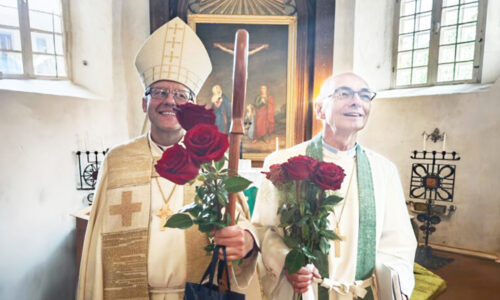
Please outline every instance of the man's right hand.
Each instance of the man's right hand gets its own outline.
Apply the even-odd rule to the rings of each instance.
[[[317,269],[314,266],[312,272],[307,269],[306,267],[302,267],[297,273],[289,274],[285,269],[285,275],[287,279],[293,288],[296,293],[305,293],[310,285],[311,285],[313,281],[313,277],[321,278]]]

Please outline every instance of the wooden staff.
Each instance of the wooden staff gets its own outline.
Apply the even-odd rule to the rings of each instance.
[[[236,32],[235,41],[233,68],[233,89],[232,116],[230,134],[229,159],[228,163],[229,173],[230,176],[234,176],[238,174],[238,166],[240,154],[240,147],[241,141],[244,131],[244,117],[243,119],[245,97],[246,93],[247,81],[248,49],[248,40],[249,38],[247,30],[240,29]],[[229,214],[231,218],[231,225],[235,225],[235,211],[237,198],[237,194],[229,194],[229,204],[227,208],[226,214]],[[222,290],[227,290],[227,283],[224,279],[222,285]],[[231,275],[231,266],[229,263],[229,272]],[[225,274],[222,278],[226,278]]]

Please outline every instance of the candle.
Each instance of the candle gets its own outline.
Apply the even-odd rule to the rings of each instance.
[[[88,131],[85,132],[84,145],[85,151],[88,151],[89,144],[89,140]]]
[[[426,151],[426,143],[427,135],[424,131],[423,136],[423,150]]]
[[[83,148],[82,149],[82,144],[80,136],[77,133],[76,137],[77,151],[81,151]]]
[[[280,150],[279,149],[279,137],[276,137],[276,151]]]
[[[446,148],[446,133],[444,133],[443,136],[442,152],[443,151],[447,151],[445,150]]]

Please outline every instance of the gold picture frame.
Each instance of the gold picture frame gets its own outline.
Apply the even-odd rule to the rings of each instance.
[[[248,120],[247,130],[243,139],[242,151],[243,158],[261,162],[270,153],[279,148],[290,147],[295,144],[295,129],[297,114],[296,64],[297,50],[297,16],[216,15],[198,14],[190,14],[188,18],[188,24],[198,35],[206,47],[213,64],[213,70],[197,97],[197,102],[218,108],[222,107],[221,101],[231,101],[232,85],[232,66],[233,60],[231,54],[236,30],[241,28],[249,31],[249,52],[247,93],[245,104],[245,115]],[[228,129],[227,125],[229,121],[219,110],[218,121],[219,130],[223,131]],[[221,99],[218,103],[215,98]]]

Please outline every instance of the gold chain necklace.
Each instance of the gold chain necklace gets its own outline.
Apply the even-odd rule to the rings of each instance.
[[[354,162],[353,165],[348,185],[345,196],[344,197],[342,208],[340,212],[339,218],[337,218],[334,208],[333,211],[333,215],[335,222],[335,226],[334,230],[335,234],[341,239],[334,240],[335,257],[340,257],[340,244],[341,240],[342,242],[346,240],[346,236],[342,236],[340,232],[340,228],[339,227],[341,219],[342,219],[347,200],[347,196],[348,196],[351,185],[354,172],[355,164]]]
[[[171,209],[169,205],[169,203],[174,193],[177,186],[177,184],[174,184],[174,186],[170,192],[168,198],[166,198],[164,193],[159,182],[159,181],[158,177],[154,177],[155,180],[163,201],[164,202],[160,210],[158,210],[155,214],[156,216],[160,218],[160,231],[164,231],[166,229],[165,225],[168,219],[173,215],[173,211]],[[150,137],[148,137],[148,145],[151,151],[152,151],[152,147]],[[162,152],[165,150],[161,146],[155,143],[155,144]],[[155,161],[153,153],[151,152],[151,155],[153,159],[153,161]]]
[[[173,211],[171,209],[169,205],[169,203],[172,197],[177,186],[177,184],[174,184],[174,186],[170,192],[168,198],[166,198],[160,185],[158,177],[154,177],[156,182],[164,203],[161,209],[156,212],[156,216],[157,216],[161,219],[160,224],[160,231],[164,231],[166,227],[164,226],[169,218],[173,215]]]

